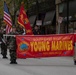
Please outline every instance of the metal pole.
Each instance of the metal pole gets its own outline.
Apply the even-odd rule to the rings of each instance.
[[[15,11],[15,7],[16,9],[15,4],[15,0],[14,1],[14,19],[13,23],[15,26],[15,13],[16,15]]]
[[[69,21],[69,0],[67,0],[67,33],[68,33]]]
[[[37,11],[36,9],[37,13],[37,17],[38,17],[39,12],[39,5],[38,0],[36,0]],[[40,18],[37,18],[37,20],[38,19]]]
[[[58,23],[58,34],[60,34],[60,23]]]

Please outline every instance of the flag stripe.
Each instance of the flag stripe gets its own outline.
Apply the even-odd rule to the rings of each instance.
[[[8,25],[12,25],[12,22],[10,16],[5,13],[4,14],[4,20],[5,20],[10,24]]]
[[[6,28],[6,34],[10,33],[10,32],[12,28],[7,25]]]
[[[10,21],[12,22],[10,18],[10,16],[5,13],[4,12],[4,17],[5,17]]]
[[[9,21],[7,18],[4,18],[5,21],[11,26],[12,26],[12,23],[10,22]]]
[[[11,16],[4,11],[4,15],[7,15],[9,17]]]
[[[4,15],[5,16],[4,19],[6,19],[11,23],[10,19],[6,16]]]

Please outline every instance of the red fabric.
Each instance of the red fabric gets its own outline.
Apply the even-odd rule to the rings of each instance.
[[[27,17],[27,15],[24,9],[24,5],[22,4],[20,8],[20,11],[18,19],[18,23],[25,28],[26,32],[26,35],[32,35],[33,34],[32,29],[30,25],[30,23]]]
[[[35,36],[37,35],[33,36],[16,36],[17,44],[18,45],[17,52],[17,57],[20,58],[27,58],[42,57],[50,57],[65,56],[73,56],[74,52],[73,44],[74,42],[73,43],[74,38],[72,37],[75,35],[67,34],[69,35],[66,34],[64,35],[56,35],[42,36],[41,35]]]

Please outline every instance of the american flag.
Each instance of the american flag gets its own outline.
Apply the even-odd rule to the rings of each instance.
[[[7,34],[11,31],[12,27],[12,22],[10,14],[7,6],[6,2],[4,2],[4,15],[3,19],[6,24],[6,34]]]

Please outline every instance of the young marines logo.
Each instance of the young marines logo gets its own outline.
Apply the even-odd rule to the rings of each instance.
[[[19,49],[21,52],[25,52],[28,51],[29,47],[29,44],[26,42],[21,42],[19,45]]]

